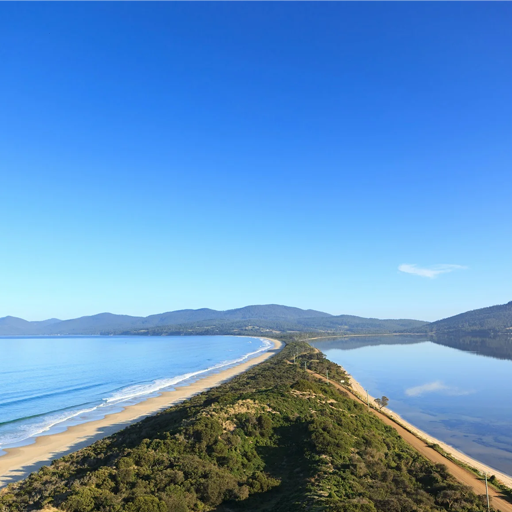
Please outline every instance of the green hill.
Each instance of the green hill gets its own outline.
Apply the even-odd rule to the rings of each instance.
[[[340,315],[323,318],[319,318],[313,319],[309,318],[297,320],[297,323],[308,329],[340,331],[348,333],[385,333],[396,332],[415,329],[426,324],[426,322],[417,320],[405,319],[386,319],[366,318],[349,315]]]
[[[199,322],[171,325],[164,325],[159,327],[121,331],[116,334],[169,335],[220,335],[224,334],[241,335],[258,335],[292,333],[328,334],[381,334],[408,331],[412,331],[419,326],[424,326],[425,322],[414,320],[386,320],[362,318],[343,315],[339,317],[317,318],[306,318],[294,320],[279,319],[250,319],[234,321],[229,321],[221,319],[207,320]]]
[[[274,321],[293,322],[301,318],[315,318],[332,316],[327,313],[279,305],[255,305],[237,309],[222,311],[218,311],[206,308],[194,310],[181,310],[142,317],[104,313],[62,321],[55,319],[38,322],[31,322],[18,318],[8,316],[0,319],[0,335],[48,335],[109,334],[124,331],[158,328],[164,326],[187,324],[196,324],[206,321],[220,323],[252,320],[257,321]]]
[[[463,331],[467,332],[474,331],[497,331],[504,332],[508,330],[512,330],[512,301],[506,304],[488,307],[467,312],[434,322],[425,325],[416,330],[423,332],[434,333],[444,333],[452,331]]]
[[[256,305],[224,311],[218,311],[206,308],[195,310],[182,310],[141,317],[105,313],[62,321],[54,319],[41,322],[29,322],[20,318],[8,317],[0,318],[0,335],[71,335],[112,334],[177,334],[232,334],[262,332],[284,332],[293,331],[306,332],[311,331],[356,333],[382,333],[409,330],[426,323],[414,320],[383,320],[344,315],[334,316],[323,312],[273,304],[271,305]]]
[[[42,321],[36,321],[30,322],[20,318],[9,316],[7,316],[0,319],[0,335],[35,335],[39,334],[47,329],[51,329],[51,326],[56,325],[62,321],[54,318]]]

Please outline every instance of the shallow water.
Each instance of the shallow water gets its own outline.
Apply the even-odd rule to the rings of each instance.
[[[0,337],[0,456],[3,448],[18,446],[32,442],[36,436],[60,432],[73,425],[101,418],[108,414],[120,411],[125,406],[139,402],[164,390],[171,390],[175,384],[182,384],[256,356],[271,347],[268,341],[257,338],[222,336],[155,337],[135,336],[79,336],[59,337]]]
[[[365,337],[339,339],[310,343],[320,350],[331,360],[343,366],[374,397],[387,396],[390,400],[389,407],[411,423],[431,435],[451,445],[468,455],[508,475],[512,475],[512,361],[489,357],[440,345],[419,337]]]

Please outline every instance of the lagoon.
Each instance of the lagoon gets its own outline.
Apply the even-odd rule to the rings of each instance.
[[[389,408],[420,429],[475,459],[504,473],[512,476],[512,360],[499,359],[468,351],[464,351],[434,343],[425,337],[389,336],[373,337],[341,338],[310,342],[331,360],[344,367],[374,397],[385,395],[390,398]]]

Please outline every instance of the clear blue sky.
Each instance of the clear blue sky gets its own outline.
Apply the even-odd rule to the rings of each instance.
[[[275,303],[364,316],[436,319],[467,310],[512,300],[512,3],[230,3],[4,3],[0,5],[0,314],[35,320],[51,317],[68,318],[106,311],[142,315],[185,308],[227,309],[252,304]]]

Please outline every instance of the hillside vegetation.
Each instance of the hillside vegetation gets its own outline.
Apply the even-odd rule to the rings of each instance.
[[[295,341],[271,359],[226,383],[57,461],[21,482],[10,486],[0,496],[0,512],[23,512],[52,507],[60,511],[77,512],[298,511],[373,512],[485,511],[485,501],[454,480],[443,466],[431,464],[401,439],[398,434],[342,391],[315,379],[303,369],[304,365],[337,381],[347,379],[340,367],[326,360],[305,343]],[[298,353],[297,364],[289,364]]]
[[[443,333],[453,331],[481,331],[480,336],[486,335],[491,331],[502,331],[512,330],[512,301],[506,304],[488,307],[467,312],[434,322],[430,323],[418,328],[416,331],[432,333]]]
[[[414,320],[390,320],[370,319],[346,315],[336,316],[317,311],[279,305],[256,305],[225,311],[218,311],[206,308],[195,310],[183,310],[142,317],[104,313],[63,321],[55,319],[39,322],[29,322],[20,318],[10,317],[0,318],[0,335],[79,335],[104,334],[184,335],[189,334],[245,334],[294,331],[299,332],[317,331],[326,332],[346,332],[385,333],[413,329],[426,323]]]
[[[119,334],[164,335],[221,335],[225,334],[236,335],[262,335],[292,333],[308,333],[312,335],[363,334],[379,334],[400,332],[406,330],[412,330],[417,327],[424,325],[424,322],[412,320],[391,320],[369,319],[344,315],[339,317],[319,318],[309,318],[299,319],[295,321],[254,319],[242,321],[230,322],[219,320],[211,320],[195,323],[165,326],[155,328],[139,330],[127,330]]]

